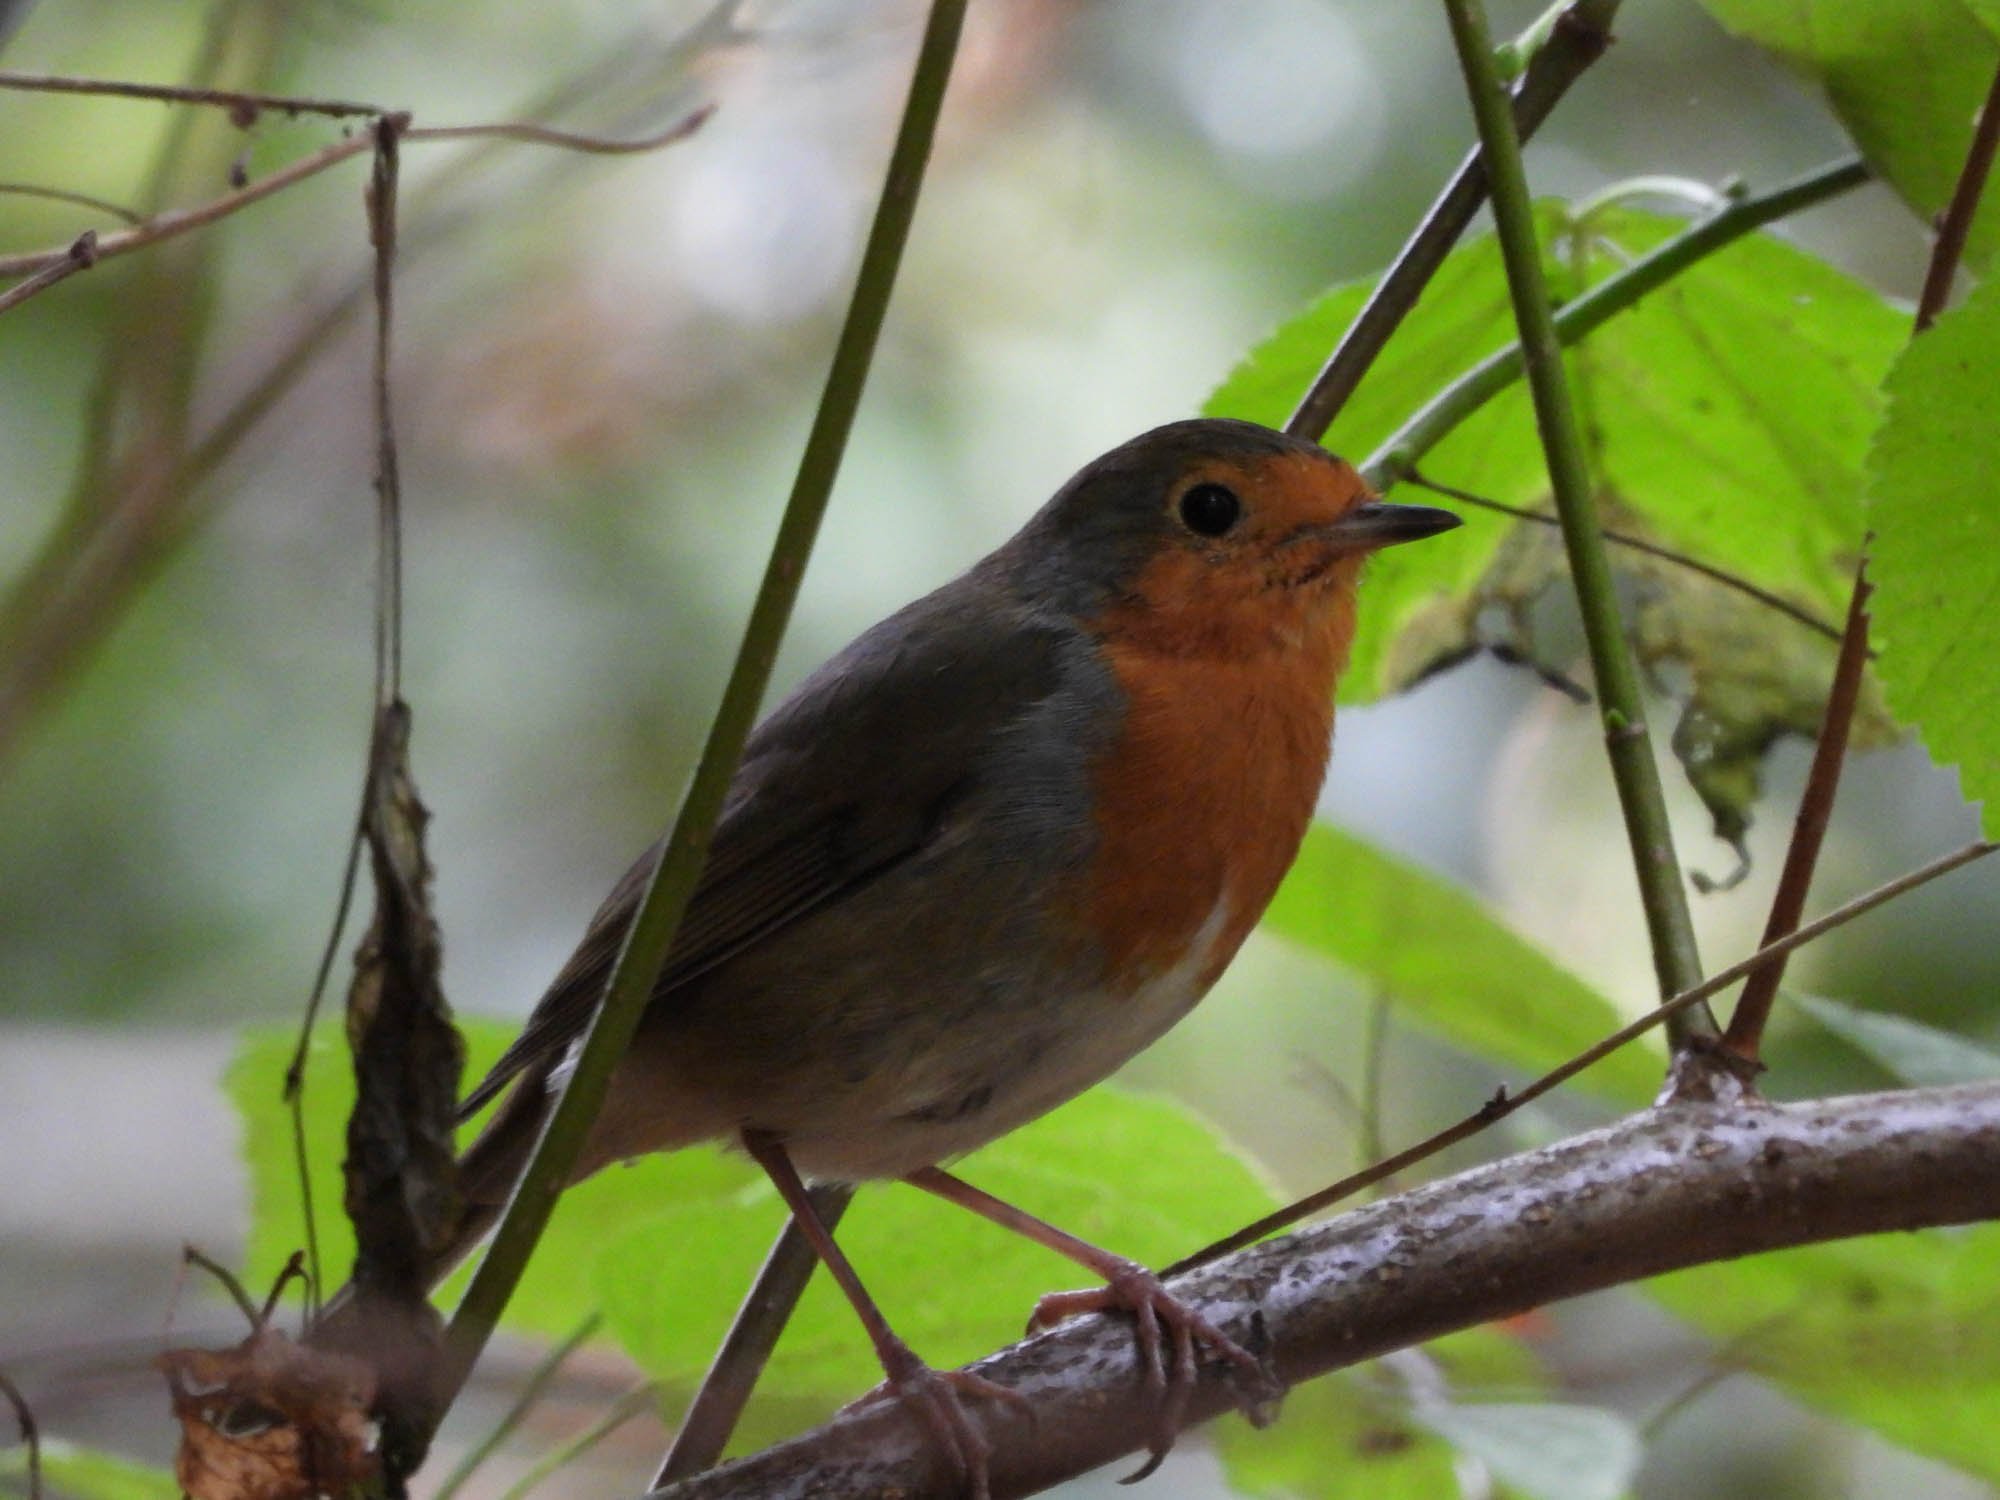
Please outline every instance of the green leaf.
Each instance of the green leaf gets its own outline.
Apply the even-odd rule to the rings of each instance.
[[[1098,1088],[971,1156],[960,1169],[969,1181],[1086,1240],[1148,1264],[1161,1264],[1270,1210],[1277,1200],[1205,1124],[1169,1101]],[[839,1227],[840,1242],[893,1326],[925,1359],[940,1368],[962,1363],[1020,1337],[1027,1316],[1040,1294],[1092,1282],[1076,1265],[971,1213],[899,1183],[864,1187]],[[784,1218],[774,1191],[760,1185],[681,1192],[632,1222],[602,1225],[607,1247],[596,1263],[596,1285],[609,1327],[642,1369],[669,1387],[690,1385],[704,1370]],[[853,1398],[882,1378],[857,1320],[826,1275],[816,1275],[758,1387],[763,1394],[823,1403]]]
[[[1627,1491],[1636,1476],[1643,1453],[1639,1433],[1626,1418],[1603,1408],[1551,1403],[1500,1403],[1492,1404],[1424,1404],[1417,1407],[1417,1419],[1462,1452],[1483,1462],[1495,1477],[1536,1500],[1614,1500]]]
[[[44,1494],[69,1500],[171,1500],[182,1492],[174,1473],[99,1450],[45,1437],[40,1446]],[[27,1457],[25,1448],[17,1446],[0,1450],[0,1487],[11,1493],[26,1494]]]
[[[1905,319],[1871,290],[1770,235],[1751,235],[1702,261],[1574,348],[1567,359],[1607,520],[1763,587],[1830,624],[1841,619],[1860,533],[1865,448],[1879,419],[1879,384],[1904,339]],[[1684,720],[1675,741],[1724,838],[1741,837],[1763,755],[1778,735],[1812,733],[1832,670],[1833,641],[1686,569],[1614,545],[1611,558],[1623,589],[1638,602],[1634,634],[1644,665],[1683,684]],[[1550,529],[1472,511],[1460,531],[1371,560],[1343,700],[1360,702],[1403,687],[1475,648],[1491,645],[1540,663],[1546,654],[1533,629],[1539,600],[1567,574],[1561,547]],[[1329,448],[1357,457],[1375,450],[1449,379],[1515,337],[1499,255],[1490,237],[1458,249],[1327,437]],[[1505,503],[1547,509],[1547,484],[1528,397],[1518,384],[1490,402],[1421,460],[1424,474]],[[1209,412],[1280,423],[1364,298],[1366,285],[1336,290],[1253,352],[1208,403]],[[1680,222],[1611,204],[1573,225],[1559,204],[1537,211],[1553,290],[1564,297],[1601,280],[1682,230]],[[1872,711],[1862,716],[1860,745],[1887,739],[1888,723]]]
[[[1822,88],[1828,103],[1870,162],[1927,224],[1947,204],[1966,155],[1974,122],[2000,60],[2000,5],[1993,0],[1702,0],[1706,8],[1731,31],[1771,50]],[[1990,196],[1976,220],[1969,248],[1975,264],[1987,258],[2000,234],[2000,220]]]
[[[2000,1055],[1965,1038],[1897,1015],[1857,1008],[1828,998],[1794,994],[1792,1001],[1838,1036],[1906,1084],[1917,1086],[1947,1086],[2000,1079]]]
[[[1279,1500],[1430,1500],[1458,1493],[1453,1447],[1412,1420],[1406,1401],[1386,1401],[1349,1376],[1333,1374],[1288,1392],[1276,1424],[1259,1431],[1233,1412],[1213,1425],[1213,1441],[1232,1489],[1242,1495]]]
[[[1592,1045],[1623,1023],[1611,1002],[1503,924],[1471,893],[1323,823],[1310,827],[1298,858],[1266,914],[1264,930],[1330,957],[1394,997],[1398,1020],[1427,1031],[1476,1056],[1539,1074]],[[1623,1048],[1579,1076],[1577,1084],[1622,1104],[1642,1104],[1656,1094],[1664,1068],[1656,1043]]]
[[[1423,1500],[1458,1493],[1453,1447],[1411,1414],[1412,1396],[1369,1372],[1408,1371],[1407,1361],[1419,1361],[1424,1400],[1437,1401],[1436,1392],[1504,1392],[1521,1397],[1540,1394],[1548,1386],[1548,1376],[1527,1345],[1491,1326],[1461,1331],[1358,1371],[1339,1372],[1288,1391],[1276,1424],[1260,1431],[1232,1413],[1211,1427],[1217,1453],[1233,1489],[1248,1495],[1300,1500]]]
[[[1992,1440],[2000,1418],[2000,1299],[1995,1296],[1993,1269],[2000,1261],[2000,1224],[1859,1239],[1772,1253],[1683,1272],[1643,1284],[1663,1305],[1723,1343],[1728,1362],[1764,1375],[1809,1405],[1859,1424],[1919,1453],[1962,1467],[1989,1481],[2000,1481],[2000,1449]]]
[[[1872,612],[1878,671],[1892,712],[1918,730],[1933,757],[1958,766],[1964,796],[1983,803],[1987,836],[2000,832],[2000,672],[2000,614],[1991,605],[2000,594],[2000,509],[1991,502],[1993,475],[2000,470],[2000,425],[1994,421],[1993,394],[2000,356],[2000,284],[1989,282],[1910,345],[1888,380],[1889,409],[1871,456],[1870,517],[1876,532],[1870,576],[1878,584]]]

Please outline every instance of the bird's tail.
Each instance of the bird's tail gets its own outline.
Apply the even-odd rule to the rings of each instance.
[[[551,1097],[537,1076],[522,1079],[458,1160],[459,1218],[425,1270],[426,1290],[433,1290],[475,1250],[495,1225],[538,1138]],[[313,1326],[313,1342],[330,1347],[351,1347],[358,1327],[357,1296],[352,1281],[327,1300]]]

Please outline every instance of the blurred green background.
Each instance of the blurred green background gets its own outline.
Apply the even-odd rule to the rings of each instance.
[[[707,724],[817,393],[921,21],[912,0],[786,0],[740,5],[75,0],[0,9],[1,65],[24,71],[185,82],[209,57],[237,83],[412,108],[420,125],[527,117],[629,136],[711,101],[718,113],[692,141],[649,156],[598,159],[519,146],[408,146],[395,379],[407,513],[405,668],[454,1003],[501,1016],[527,1009],[611,881],[664,820]],[[78,276],[0,323],[0,573],[9,609],[80,512],[116,515],[51,634],[0,671],[0,1141],[0,1362],[32,1389],[44,1427],[160,1459],[170,1434],[142,1359],[169,1308],[182,1239],[231,1258],[246,1223],[233,1122],[216,1086],[238,1026],[295,1016],[326,933],[360,780],[369,701],[374,536],[360,159],[195,236]],[[998,543],[1080,462],[1141,428],[1193,412],[1246,348],[1307,296],[1383,265],[1470,137],[1443,23],[1434,7],[1355,0],[986,0],[974,8],[902,284],[777,679],[781,690],[858,629]],[[1334,820],[1475,887],[1570,966],[1636,1007],[1651,983],[1636,902],[1590,716],[1523,674],[1480,661],[1395,702],[1344,714],[1325,808]],[[1682,0],[1627,6],[1614,53],[1579,86],[1529,155],[1538,191],[1569,196],[1642,172],[1767,185],[1846,149],[1817,99]],[[1207,1006],[1127,1075],[1203,1109],[1287,1186],[1311,1187],[1352,1164],[1372,1006],[1328,967],[1258,939]],[[339,138],[338,125],[268,116],[247,133],[155,104],[0,92],[0,178],[139,205],[157,181],[175,204],[202,202]],[[1638,1491],[1650,1497],[1984,1491],[1796,1409],[1749,1378],[1723,1378],[1658,1431]],[[1981,1033],[2000,877],[1975,870],[1835,938],[1792,970],[1795,984]],[[1854,764],[1815,898],[1829,904],[1971,833],[1952,780],[1908,747]],[[1642,1415],[1721,1368],[1715,1353],[1630,1297],[1557,1308],[1531,1336],[1578,1393]],[[1896,298],[1914,293],[1928,241],[1886,191],[1865,189],[1781,231]],[[1383,1135],[1398,1142],[1490,1093],[1490,1071],[1399,1033],[1390,1013],[1380,1083]],[[1722,963],[1755,942],[1805,758],[1782,748],[1744,885],[1696,904],[1708,957]],[[1780,1095],[1882,1082],[1858,1057],[1791,1017],[1772,1045]],[[0,253],[56,245],[111,219],[70,204],[0,196]],[[658,1454],[642,1423],[566,1481],[631,1488]],[[1733,862],[1670,768],[1687,863],[1721,873]],[[1192,1442],[1151,1485],[1164,1496],[1227,1493],[1213,1459]],[[1592,1117],[1563,1103],[1477,1145],[1481,1156]],[[294,351],[302,373],[255,422],[237,418]],[[585,1407],[620,1367],[605,1353],[569,1395]],[[1494,5],[1497,28],[1523,25],[1538,6]],[[181,1326],[228,1325],[192,1298]],[[106,412],[92,395],[110,367],[120,396]]]

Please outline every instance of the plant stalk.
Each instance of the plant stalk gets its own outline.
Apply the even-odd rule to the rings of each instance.
[[[1634,859],[1660,993],[1666,997],[1694,987],[1701,978],[1699,956],[1632,653],[1624,635],[1607,555],[1599,529],[1583,443],[1563,367],[1512,107],[1495,69],[1490,32],[1482,0],[1444,0],[1491,182],[1493,213],[1520,334],[1522,351],[1595,677],[1607,748]],[[1679,1051],[1695,1037],[1717,1034],[1706,1003],[1669,1021],[1670,1039]]]
[[[1488,197],[1488,180],[1482,148],[1475,147],[1464,159],[1353,321],[1286,425],[1286,432],[1319,442]],[[1533,54],[1512,101],[1521,137],[1532,136],[1575,81],[1603,54],[1611,41],[1610,26],[1621,0],[1577,0],[1551,21],[1546,16],[1533,23],[1513,45]]]
[[[764,693],[850,432],[908,235],[963,23],[967,0],[933,0],[904,112],[853,293],[813,425],[729,682],[666,845],[643,897],[575,1067],[444,1340],[435,1378],[440,1410],[454,1398],[489,1338],[554,1208],[606,1092],[612,1071],[627,1049],[701,873],[713,827]]]
[[[1735,200],[1572,300],[1553,315],[1557,341],[1566,346],[1575,344],[1613,317],[1715,253],[1758,228],[1814,206],[1869,181],[1872,174],[1860,157],[1850,157],[1819,168],[1766,193]],[[1383,491],[1404,478],[1411,467],[1468,417],[1519,379],[1524,367],[1522,344],[1516,343],[1489,355],[1445,387],[1384,441],[1359,467],[1371,486]]]

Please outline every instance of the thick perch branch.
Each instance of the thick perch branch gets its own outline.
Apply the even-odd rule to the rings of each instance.
[[[1716,1260],[1869,1233],[2000,1218],[2000,1084],[1839,1098],[1790,1106],[1672,1106],[1424,1186],[1231,1256],[1177,1281],[1175,1287],[1236,1339],[1267,1352],[1288,1384],[1443,1334],[1569,1297]],[[1039,1418],[1034,1433],[1017,1414],[976,1407],[994,1445],[992,1476],[995,1497],[1026,1495],[1136,1451],[1148,1426],[1129,1323],[1093,1316],[1026,1340],[970,1368],[1023,1394]],[[952,1497],[956,1486],[906,1415],[881,1402],[791,1441],[662,1491],[678,1500],[879,1495]],[[1219,1372],[1206,1368],[1190,1407],[1191,1422],[1225,1411],[1233,1399]]]

